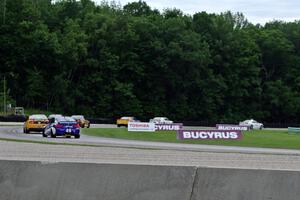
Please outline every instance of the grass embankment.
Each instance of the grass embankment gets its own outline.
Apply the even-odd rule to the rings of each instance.
[[[94,136],[125,139],[136,140],[148,141],[165,142],[180,143],[199,144],[222,145],[231,146],[256,147],[274,148],[295,149],[300,149],[300,134],[288,134],[287,129],[286,131],[272,130],[255,130],[251,131],[243,132],[243,140],[177,140],[175,131],[146,132],[128,132],[126,128],[94,128],[92,129],[82,129],[83,133]]]

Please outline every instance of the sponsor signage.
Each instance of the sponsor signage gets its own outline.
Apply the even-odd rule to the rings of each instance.
[[[242,138],[242,134],[241,130],[178,130],[177,133],[177,139],[184,140],[188,139],[203,140],[238,140]]]
[[[182,123],[173,123],[171,124],[155,124],[155,131],[172,131],[172,130],[174,131],[181,130],[183,125]]]
[[[153,123],[136,122],[129,122],[128,125],[128,131],[134,131],[149,132],[154,132],[155,130],[155,124]]]
[[[250,130],[250,127],[248,126],[237,125],[225,124],[216,124],[216,128],[219,130],[238,130],[245,131]]]

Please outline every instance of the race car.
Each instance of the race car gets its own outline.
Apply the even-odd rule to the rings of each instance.
[[[154,117],[156,118],[150,119],[149,123],[150,122],[157,124],[171,124],[174,122],[165,117]]]
[[[49,122],[47,116],[43,114],[33,114],[35,115],[30,115],[26,121],[24,122],[23,131],[25,133],[30,133],[32,131],[38,132],[42,132],[43,131],[45,127],[48,123]]]
[[[118,121],[116,122],[118,127],[124,126],[126,127],[128,126],[128,122],[139,122],[141,121],[136,119],[138,118],[133,117],[129,117],[126,116],[122,117],[116,120]]]
[[[72,115],[71,117],[76,120],[79,124],[81,128],[87,127],[85,128],[90,128],[90,123],[89,121],[85,119],[83,115]]]
[[[57,136],[65,136],[69,139],[72,135],[73,136],[76,138],[80,138],[80,127],[79,123],[74,120],[73,118],[69,117],[59,117],[57,118],[52,118],[49,120],[49,124],[45,127],[42,133],[43,137],[52,136],[50,137],[54,138]]]
[[[240,126],[247,126],[251,128],[249,129],[260,129],[260,130],[264,128],[264,125],[263,124],[256,121],[257,120],[249,119],[251,120],[247,120],[240,122],[239,123]]]

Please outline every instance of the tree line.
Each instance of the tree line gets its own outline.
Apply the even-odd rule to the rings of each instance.
[[[177,9],[168,9],[161,11],[152,8],[142,1],[133,2],[123,6],[113,2],[104,2],[97,4],[90,0],[62,0],[58,1],[44,0],[1,0],[0,10],[0,77],[6,77],[10,101],[15,105],[64,113],[81,113],[87,116],[113,118],[125,115],[137,116],[142,119],[148,119],[154,116],[166,116],[174,120],[228,122],[236,122],[248,118],[271,122],[300,121],[300,22],[272,21],[263,25],[249,23],[242,13],[227,12],[220,14],[210,14],[202,11],[190,16]]]

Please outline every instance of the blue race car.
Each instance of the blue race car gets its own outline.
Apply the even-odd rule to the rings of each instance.
[[[50,137],[54,138],[57,136],[65,136],[69,139],[72,135],[73,136],[76,138],[80,138],[80,127],[79,123],[74,120],[73,118],[69,117],[55,117],[49,119],[49,123],[45,128],[42,133],[43,137],[52,136]]]

